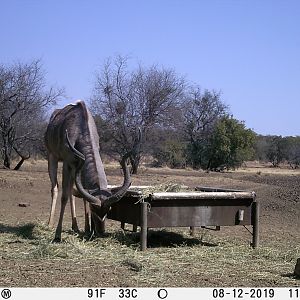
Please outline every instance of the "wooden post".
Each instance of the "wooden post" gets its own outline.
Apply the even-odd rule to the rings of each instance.
[[[253,217],[253,237],[252,246],[253,248],[257,248],[259,245],[259,203],[256,201],[254,201],[252,205],[253,205],[252,212],[254,214]]]
[[[106,220],[100,222],[100,230],[101,234],[105,234],[106,227],[105,226],[105,221]]]
[[[193,236],[195,235],[195,227],[194,226],[190,226],[190,235]]]
[[[293,275],[298,278],[300,278],[300,258],[298,258],[296,263]]]
[[[121,222],[121,229],[124,230],[125,228],[125,222]]]
[[[147,249],[147,215],[148,211],[147,204],[149,203],[145,202],[142,202],[141,205],[141,231],[140,236],[141,250],[143,251]]]
[[[133,232],[137,232],[137,225],[135,224],[133,224],[133,230],[132,228]]]

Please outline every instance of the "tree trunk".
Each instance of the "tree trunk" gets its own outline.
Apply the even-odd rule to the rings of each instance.
[[[30,156],[26,157],[21,157],[21,159],[17,165],[15,166],[14,170],[19,170],[26,159],[29,159]]]
[[[17,165],[15,166],[14,170],[19,170],[25,160],[26,159],[22,158],[21,159]]]
[[[4,159],[3,161],[4,167],[10,169],[11,165],[11,154],[10,156],[11,150],[10,152],[7,146],[8,145],[5,145],[4,148],[4,154],[3,152]]]
[[[21,158],[21,159],[17,165],[15,166],[14,170],[19,170],[24,162],[26,160],[30,158],[30,154],[29,154],[26,156],[22,155],[17,149],[15,146],[14,149],[16,152]]]
[[[206,171],[207,171],[211,170],[211,158],[210,158],[207,164]]]
[[[132,174],[136,174],[138,173],[138,169],[140,162],[140,158],[141,158],[140,154],[135,154],[137,155],[132,155],[130,158],[131,168],[131,172]]]
[[[6,154],[5,153],[4,160],[4,167],[8,169],[10,169],[11,163],[10,157]]]

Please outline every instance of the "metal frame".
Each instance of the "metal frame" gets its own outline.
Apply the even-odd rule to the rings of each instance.
[[[259,245],[259,205],[254,192],[206,187],[197,187],[195,192],[184,192],[172,193],[168,192],[162,193],[152,193],[148,197],[144,198],[136,186],[134,190],[129,190],[123,198],[117,203],[112,208],[107,217],[114,220],[120,221],[123,230],[126,222],[133,225],[133,231],[136,231],[138,225],[141,227],[140,236],[141,250],[146,250],[147,246],[147,234],[148,228],[175,227],[189,227],[192,234],[195,232],[195,227],[200,227],[215,226],[216,230],[220,230],[220,226],[248,225],[252,225],[252,247],[256,249]]]

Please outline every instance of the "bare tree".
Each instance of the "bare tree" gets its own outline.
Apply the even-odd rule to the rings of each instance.
[[[39,59],[26,64],[18,63],[11,66],[0,65],[0,137],[1,155],[4,167],[11,168],[11,161],[14,156],[22,158],[15,169],[19,169],[25,159],[29,158],[32,150],[41,140],[41,128],[45,122],[44,118],[47,107],[55,102],[63,93],[62,89],[50,88],[46,89],[45,77]]]
[[[175,72],[171,69],[160,68],[156,66],[146,68],[140,65],[135,70],[129,71],[128,62],[128,58],[119,56],[114,61],[108,60],[104,66],[101,73],[97,74],[94,92],[91,102],[91,108],[94,114],[100,116],[108,124],[108,131],[111,138],[111,149],[120,156],[127,152],[132,152],[130,159],[132,167],[132,172],[136,173],[139,165],[142,149],[136,145],[138,138],[138,128],[140,128],[143,143],[145,143],[150,128],[157,124],[165,125],[171,122],[174,118],[174,113],[178,107],[183,94],[185,84],[184,79],[177,76]]]
[[[220,93],[206,90],[203,93],[199,87],[193,87],[187,94],[185,103],[184,104],[184,130],[188,139],[188,152],[189,163],[195,168],[203,167],[206,168],[208,163],[207,156],[209,138],[217,121],[228,112],[228,107],[220,100]]]

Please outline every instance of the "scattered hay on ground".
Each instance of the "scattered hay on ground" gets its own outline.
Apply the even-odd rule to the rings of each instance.
[[[63,232],[63,242],[59,244],[51,243],[55,232],[42,224],[31,223],[12,227],[5,225],[0,226],[0,250],[2,263],[6,261],[17,261],[21,264],[28,261],[45,263],[58,262],[65,264],[69,262],[82,269],[89,262],[101,266],[101,271],[113,277],[108,282],[101,282],[102,286],[109,286],[114,282],[119,286],[160,286],[163,281],[164,286],[219,286],[221,282],[223,286],[294,286],[300,283],[291,275],[296,260],[300,255],[300,246],[295,244],[277,246],[270,244],[254,250],[238,239],[217,238],[203,230],[198,231],[196,237],[191,238],[188,234],[181,230],[174,230],[170,231],[161,230],[150,232],[149,241],[150,248],[144,252],[139,251],[138,234],[118,230],[107,234],[103,237],[92,240],[87,240],[70,232]],[[68,286],[68,281],[64,281],[63,286]],[[30,276],[39,276],[33,272]]]

